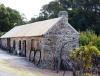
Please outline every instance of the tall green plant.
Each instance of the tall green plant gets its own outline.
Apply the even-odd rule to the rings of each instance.
[[[100,38],[99,36],[95,42],[95,44],[100,51]]]
[[[92,57],[93,55],[98,56],[100,56],[100,52],[97,47],[96,47],[92,45],[89,45],[85,46],[81,46],[80,48],[76,49],[71,52],[70,57],[73,61],[77,63],[77,64],[80,68],[81,75],[83,72],[83,71],[87,69],[92,67],[93,63],[92,62]]]
[[[79,43],[80,41],[80,46],[89,45],[87,44],[97,45],[95,44],[99,41],[98,39],[100,38],[92,31],[87,31],[85,32],[81,32],[80,34]],[[97,40],[98,40],[98,41],[97,41]]]
[[[89,39],[84,33],[80,33],[79,42],[80,46],[88,45],[89,43]]]
[[[100,52],[97,48],[97,47],[90,45],[86,45],[88,46],[81,46],[80,48],[76,49],[73,51],[72,52],[70,55],[71,59],[77,63],[80,68],[81,72],[87,69],[92,67],[93,63],[92,65],[92,57],[93,55],[100,56]]]

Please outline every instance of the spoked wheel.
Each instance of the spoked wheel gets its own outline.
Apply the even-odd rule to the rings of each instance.
[[[34,51],[31,51],[30,55],[29,56],[29,60],[32,61],[34,57]]]
[[[41,58],[41,51],[37,51],[35,55],[35,63],[37,66],[40,62]]]
[[[35,58],[35,56],[36,52],[34,51],[30,51],[29,57],[29,61],[34,62]]]

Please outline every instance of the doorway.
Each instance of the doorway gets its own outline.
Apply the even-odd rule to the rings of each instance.
[[[27,57],[26,56],[26,40],[23,40],[23,56]]]
[[[19,50],[21,50],[21,40],[19,40]]]
[[[10,50],[11,47],[10,42],[10,38],[7,38],[7,48],[8,52],[12,52]]]
[[[19,49],[19,55],[22,55],[22,49],[21,44],[21,40],[19,40],[19,45],[18,43]]]
[[[0,40],[0,49],[1,47],[2,44],[1,39]]]
[[[15,54],[16,54],[16,50],[15,52],[16,48],[16,42],[17,41],[13,40],[13,44],[11,50],[12,53]]]
[[[16,41],[14,39],[13,44],[13,50],[17,49],[16,48]]]

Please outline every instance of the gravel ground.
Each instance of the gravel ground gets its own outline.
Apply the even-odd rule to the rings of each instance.
[[[0,70],[0,76],[16,76],[14,74],[10,73]]]
[[[63,72],[55,73],[57,72],[45,69],[40,69],[34,66],[35,65],[31,63],[23,57],[20,57],[8,54],[6,51],[0,50],[0,76],[63,76]],[[66,72],[66,75],[64,76],[73,76],[72,73],[73,72]]]

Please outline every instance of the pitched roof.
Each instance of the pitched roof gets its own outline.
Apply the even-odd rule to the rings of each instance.
[[[1,38],[5,38],[16,37],[22,37],[35,36],[40,36],[44,34],[53,26],[62,18],[60,17],[58,18],[56,18],[42,21],[37,22],[24,25],[18,26],[15,27],[2,36],[1,37]]]

